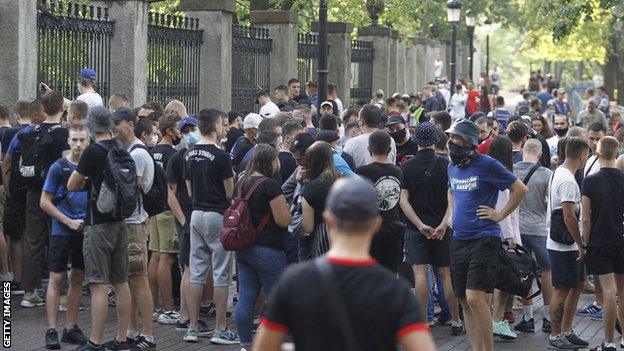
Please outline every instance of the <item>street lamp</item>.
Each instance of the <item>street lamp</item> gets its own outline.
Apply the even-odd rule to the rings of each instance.
[[[468,57],[469,65],[469,73],[470,79],[474,81],[473,68],[474,46],[474,37],[475,19],[472,15],[472,13],[469,9],[466,13],[465,21],[466,23],[469,40],[469,59]]]
[[[484,23],[484,27],[486,34],[486,68],[485,70],[487,75],[489,76],[489,72],[490,54],[489,43],[490,35],[492,31],[492,22],[490,19],[486,19]]]
[[[450,79],[451,87],[454,86],[456,79],[456,24],[460,20],[461,0],[447,0],[447,19],[452,25],[451,51],[450,74],[451,75]]]
[[[318,77],[318,100],[316,108],[320,111],[320,104],[327,99],[327,77],[328,73],[327,66],[327,13],[328,9],[326,0],[320,0],[319,9],[319,13],[318,54],[318,67],[317,71]]]

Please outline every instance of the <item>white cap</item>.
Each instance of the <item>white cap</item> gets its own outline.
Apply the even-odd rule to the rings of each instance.
[[[254,113],[250,113],[244,118],[243,125],[243,129],[258,128],[258,127],[260,123],[263,119],[259,114]]]

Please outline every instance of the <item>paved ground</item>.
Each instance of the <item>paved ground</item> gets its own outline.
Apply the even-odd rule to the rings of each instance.
[[[19,306],[19,299],[12,298],[12,350],[44,350],[44,336],[47,328],[44,307],[38,307],[30,309],[24,309]],[[220,346],[210,345],[208,339],[204,339],[198,344],[189,344],[182,341],[182,334],[176,332],[174,326],[156,325],[156,336],[159,350],[214,350],[221,351],[240,350],[239,346]],[[522,333],[515,342],[495,343],[495,350],[546,350],[547,334],[537,332],[533,334]],[[439,350],[469,350],[470,346],[466,336],[451,337],[449,327],[434,327],[432,330]],[[588,318],[576,317],[574,329],[583,339],[590,340],[590,345],[594,346],[602,340],[602,322],[592,321]],[[115,319],[114,308],[110,308],[108,316],[108,326],[105,331],[105,340],[113,339],[114,333]],[[79,313],[79,324],[88,335],[90,323],[89,309]],[[536,301],[536,317],[542,315],[541,301]],[[591,295],[582,295],[582,303],[590,301]],[[64,313],[60,313],[60,320],[61,326],[65,319]],[[516,318],[521,318],[521,310],[515,310]],[[74,348],[69,345],[64,345],[63,350],[70,350]],[[231,328],[235,328],[233,316],[230,320]],[[88,298],[84,295],[83,302],[88,306]],[[214,319],[208,319],[208,323],[214,323]]]

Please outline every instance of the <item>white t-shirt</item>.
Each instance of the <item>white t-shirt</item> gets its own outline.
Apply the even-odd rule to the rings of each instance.
[[[280,111],[278,106],[274,103],[271,101],[261,107],[258,114],[264,118],[268,118],[272,116],[271,115]]]
[[[590,175],[597,173],[601,168],[601,164],[596,155],[593,155],[588,158],[584,168],[583,173],[584,178]]]
[[[522,245],[522,244],[519,226],[519,211],[517,207],[516,209],[509,214],[509,215],[499,222],[501,230],[501,236],[503,240],[513,238],[516,243]],[[497,203],[495,209],[497,211],[501,211],[506,205],[509,199],[510,191],[507,189],[499,192]]]
[[[372,158],[368,149],[369,143],[369,139],[371,132],[366,134],[362,134],[356,137],[349,139],[346,143],[344,147],[343,151],[347,153],[353,157],[355,166],[357,168],[372,163]],[[388,156],[389,163],[395,164],[396,160],[396,146],[395,141],[391,138],[391,150]]]
[[[443,62],[442,60],[438,60],[436,59],[434,63],[435,77],[436,78],[437,78],[441,77],[442,73],[443,66]]]
[[[101,96],[96,92],[86,92],[77,97],[76,100],[79,100],[85,102],[88,106],[89,110],[93,109],[94,107],[103,106],[103,101]]]
[[[465,117],[465,111],[466,107],[467,95],[462,93],[461,95],[456,93],[451,97],[450,102],[450,113],[452,120]]]
[[[338,117],[342,118],[342,114],[344,110],[344,106],[342,102],[339,98],[337,98],[333,101],[335,101],[337,106],[338,112]]]
[[[573,173],[566,168],[561,166],[555,170],[550,191],[550,200],[551,211],[562,208],[562,202],[571,202],[575,203],[578,209],[581,199],[581,195],[580,190]],[[577,244],[567,245],[553,241],[549,236],[547,240],[547,249],[558,251],[573,251],[578,250]]]
[[[546,140],[549,147],[551,157],[557,156],[558,154],[558,143],[560,139],[557,135],[554,136]]]
[[[146,193],[150,191],[153,184],[154,176],[154,162],[149,152],[142,148],[138,147],[130,152],[130,154],[134,161],[136,168],[137,176],[140,177],[140,181],[139,185],[144,193]],[[149,216],[144,209],[142,203],[140,203],[134,213],[126,219],[126,224],[140,224],[146,222]],[[143,145],[142,141],[135,139],[128,148],[129,152],[135,144]]]

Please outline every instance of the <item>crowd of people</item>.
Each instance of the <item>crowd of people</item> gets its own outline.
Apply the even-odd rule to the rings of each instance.
[[[326,101],[318,101],[318,84],[296,80],[257,93],[258,113],[205,108],[192,117],[180,101],[134,107],[124,95],[112,94],[106,105],[96,90],[95,71],[83,68],[78,79],[79,96],[72,102],[42,83],[43,97],[17,101],[12,112],[0,104],[0,142],[2,146],[2,233],[0,237],[0,273],[15,294],[23,294],[20,305],[26,309],[46,305],[48,328],[45,334],[46,349],[59,349],[62,343],[78,344],[77,350],[156,350],[155,323],[173,326],[191,343],[207,338],[212,344],[241,345],[242,350],[279,350],[283,342],[294,342],[296,350],[393,350],[398,342],[405,350],[435,350],[429,327],[440,326],[453,335],[467,334],[473,350],[492,350],[494,340],[514,341],[518,332],[535,333],[536,323],[549,335],[548,347],[568,351],[589,346],[571,330],[574,314],[604,320],[604,342],[591,350],[616,350],[615,330],[618,310],[616,296],[624,291],[624,168],[622,120],[616,112],[603,114],[604,93],[589,97],[586,110],[573,119],[561,88],[553,98],[527,91],[512,112],[486,74],[475,83],[462,80],[452,87],[443,78],[430,83],[418,94],[395,94],[390,97],[378,90],[370,101],[355,101],[348,107],[338,98],[336,86],[329,83]],[[536,268],[528,283],[537,282],[544,301],[544,315],[534,316],[530,285],[521,294],[509,286],[524,284],[530,275],[501,258],[507,250],[526,253]],[[88,337],[77,324],[82,294],[90,294],[91,325]],[[117,307],[117,331],[114,340],[102,340],[109,305]],[[595,284],[595,302],[576,309],[581,292],[590,286],[589,276]],[[234,302],[236,331],[228,329],[229,302]],[[513,316],[514,295],[522,299],[522,316]],[[65,326],[60,332],[59,311],[66,311]],[[213,329],[201,317],[215,318]]]

